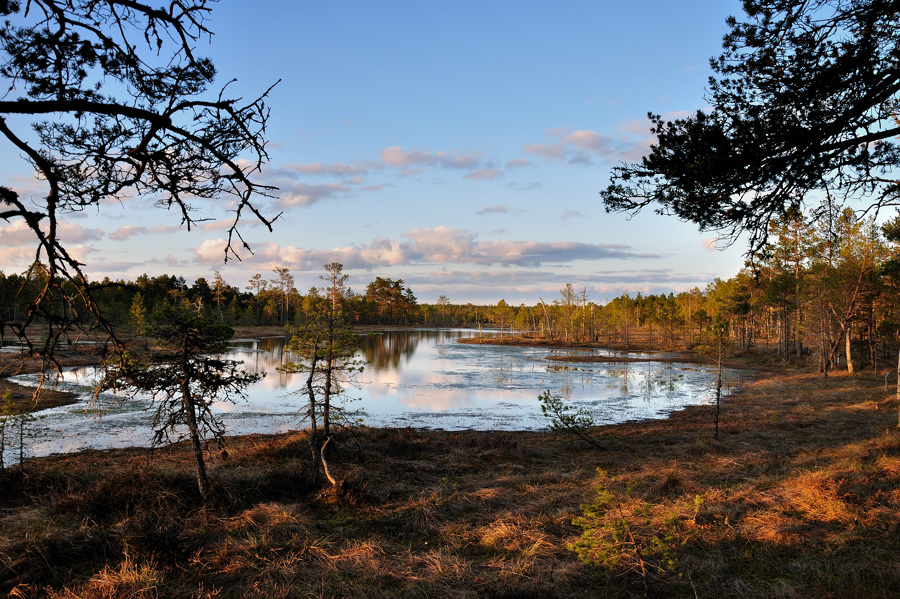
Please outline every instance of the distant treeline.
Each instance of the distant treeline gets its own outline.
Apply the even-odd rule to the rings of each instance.
[[[167,304],[187,304],[230,325],[302,325],[337,293],[344,316],[355,325],[465,326],[497,328],[501,333],[577,342],[668,348],[704,343],[713,331],[724,332],[735,349],[772,349],[786,360],[815,358],[821,368],[842,362],[850,368],[887,359],[887,348],[897,344],[900,327],[900,225],[897,219],[879,227],[872,219],[860,220],[848,209],[812,226],[799,215],[771,225],[769,247],[732,279],[711,281],[706,288],[660,295],[624,294],[602,305],[590,299],[588,289],[567,284],[555,298],[538,298],[536,305],[510,305],[503,299],[495,305],[455,304],[444,294],[433,304],[420,304],[402,279],[376,277],[361,293],[329,284],[300,293],[288,268],[276,268],[268,278],[256,273],[243,288],[227,284],[217,271],[211,281],[201,277],[189,285],[183,277],[142,275],[134,281],[103,280],[92,284],[93,294],[110,321],[119,326],[127,326]],[[40,305],[43,321],[52,320],[56,311],[78,312],[77,304],[54,306],[35,301],[45,269],[37,262],[24,274],[0,275],[0,323],[21,320],[29,306]]]
[[[326,288],[312,288],[304,295],[294,287],[294,279],[287,268],[276,268],[269,279],[260,274],[255,274],[244,288],[228,284],[217,271],[212,281],[201,276],[190,285],[183,277],[169,275],[149,276],[145,274],[132,281],[104,279],[90,284],[91,292],[106,318],[115,325],[126,326],[134,322],[137,316],[151,314],[166,305],[191,305],[202,315],[211,316],[229,325],[250,325],[281,326],[303,323],[322,303],[330,300]],[[343,309],[353,323],[371,325],[425,324],[424,313],[411,290],[400,280],[377,277],[361,295],[348,290],[344,294]],[[0,322],[22,321],[29,306],[37,306],[42,310],[35,322],[45,322],[54,320],[54,311],[79,312],[78,301],[70,305],[48,306],[36,298],[47,270],[37,262],[26,273],[6,275],[0,270]],[[91,316],[87,310],[82,310],[87,321]]]

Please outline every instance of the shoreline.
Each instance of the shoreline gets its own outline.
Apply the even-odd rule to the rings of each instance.
[[[39,373],[46,370],[46,364],[38,357],[25,357],[18,354],[0,352],[0,401],[8,394],[14,413],[35,413],[50,408],[77,403],[77,394],[69,391],[62,391],[55,389],[55,382],[51,380],[45,385],[37,388],[23,385],[10,381],[9,377],[18,375]],[[57,357],[57,366],[61,368],[96,365],[102,363],[102,358],[91,350],[80,350],[72,349],[62,351]],[[51,371],[56,366],[50,365]],[[52,372],[47,376],[52,379]]]
[[[885,393],[881,375],[836,373],[825,379],[808,370],[786,368],[760,375],[723,402],[718,439],[713,436],[714,406],[690,406],[658,420],[612,424],[591,429],[604,448],[600,452],[573,438],[542,431],[454,431],[368,427],[337,433],[329,463],[341,484],[333,488],[310,483],[307,432],[229,436],[225,452],[210,452],[208,464],[216,499],[198,511],[190,444],[80,452],[28,460],[26,477],[9,476],[8,492],[0,498],[0,592],[27,584],[40,594],[65,588],[74,596],[123,596],[142,572],[161,596],[193,597],[199,583],[245,596],[303,596],[315,589],[320,596],[401,597],[442,596],[461,588],[478,596],[593,597],[599,584],[610,597],[634,596],[649,586],[651,596],[767,596],[775,584],[793,596],[834,596],[833,588],[852,589],[848,597],[877,596],[900,583],[896,553],[900,519],[900,437],[894,388]],[[616,511],[591,516],[602,540],[626,523],[640,554],[623,547],[614,564],[585,564],[571,549],[584,532],[572,519],[585,514],[583,506],[597,501],[599,486],[616,497]],[[654,570],[642,576],[638,558]]]
[[[672,349],[651,347],[644,343],[632,343],[627,346],[619,343],[606,344],[540,339],[511,335],[500,337],[474,337],[457,339],[459,343],[476,345],[542,347],[569,350],[597,349],[628,352],[646,352],[666,355],[643,357],[613,356],[586,356],[576,353],[546,357],[545,360],[587,363],[642,363],[650,361],[669,363],[702,364],[710,365],[713,361],[683,346]],[[0,399],[8,392],[16,412],[35,412],[77,402],[77,396],[74,392],[56,390],[52,385],[36,388],[17,384],[9,380],[9,376],[41,372],[44,365],[40,358],[22,356],[12,353],[0,353]],[[72,349],[60,351],[56,357],[59,368],[95,365],[102,363],[102,357],[94,353],[93,349]],[[289,336],[289,331],[280,326],[241,326],[235,328],[234,338],[247,339],[260,339]],[[755,359],[745,356],[724,359],[723,365],[730,368],[754,371],[767,370],[771,364],[759,360],[761,353]],[[385,331],[399,331],[422,327],[392,326],[365,326],[353,328],[361,334]],[[423,327],[435,330],[460,327]]]

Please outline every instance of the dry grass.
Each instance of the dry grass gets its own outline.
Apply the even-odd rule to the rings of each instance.
[[[158,591],[163,575],[152,563],[136,564],[126,557],[115,570],[107,565],[101,571],[94,575],[76,591],[66,588],[61,591],[50,590],[47,596],[53,599],[84,599],[88,598],[105,599],[117,599],[126,597],[130,599],[156,599],[159,595]]]
[[[365,597],[630,597],[900,597],[900,439],[895,396],[883,391],[883,378],[869,375],[820,377],[794,369],[763,374],[726,402],[719,441],[712,438],[712,409],[690,408],[662,421],[618,425],[599,430],[608,448],[603,454],[543,433],[451,432],[365,428],[341,438],[329,462],[345,484],[338,490],[310,486],[305,434],[232,438],[226,456],[211,456],[215,498],[199,507],[188,447],[84,453],[32,461],[27,476],[6,478],[0,498],[0,592],[22,597]],[[569,548],[584,532],[572,522],[596,498],[599,485],[613,498],[592,519],[594,533],[611,559],[588,566]]]

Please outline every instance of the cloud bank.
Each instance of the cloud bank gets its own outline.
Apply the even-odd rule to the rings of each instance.
[[[529,241],[479,240],[473,232],[442,227],[418,228],[405,232],[400,240],[378,237],[365,244],[332,248],[325,250],[308,250],[292,246],[282,246],[276,243],[255,244],[253,261],[284,264],[298,270],[314,270],[331,261],[341,262],[347,269],[371,269],[402,265],[447,264],[514,267],[537,267],[547,264],[561,264],[581,260],[594,260],[656,258],[654,254],[639,253],[629,246],[622,244],[593,244],[578,242],[543,242]],[[196,251],[197,260],[211,264],[222,261],[225,239],[205,240]]]

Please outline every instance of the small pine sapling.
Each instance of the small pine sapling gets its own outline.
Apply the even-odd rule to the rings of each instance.
[[[590,435],[589,430],[596,425],[592,416],[587,410],[580,408],[574,408],[564,402],[560,396],[551,394],[549,389],[538,396],[543,415],[551,420],[550,427],[552,431],[565,433],[573,435],[600,450],[604,450],[603,445]]]

